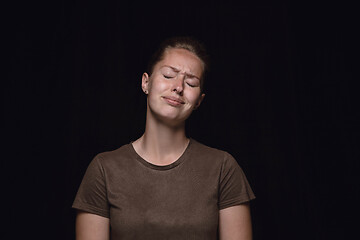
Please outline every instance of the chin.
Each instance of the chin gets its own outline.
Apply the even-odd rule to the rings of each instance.
[[[152,114],[154,118],[159,120],[160,121],[172,126],[180,126],[184,125],[186,120],[190,117],[191,113],[190,111],[181,111],[180,109],[172,107],[169,108],[153,109],[149,107],[148,111]]]
[[[181,126],[185,125],[185,122],[188,117],[189,116],[180,116],[176,114],[164,114],[162,115],[158,115],[157,118],[159,120],[167,125],[174,127]]]

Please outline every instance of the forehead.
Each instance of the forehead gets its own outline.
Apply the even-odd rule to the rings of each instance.
[[[193,74],[199,77],[200,78],[202,74],[204,69],[204,65],[200,58],[198,57],[193,53],[185,49],[175,48],[170,48],[165,51],[162,60],[156,64],[155,68],[160,68],[164,66],[170,66],[178,69],[185,72]]]

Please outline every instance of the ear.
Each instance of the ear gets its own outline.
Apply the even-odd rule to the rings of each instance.
[[[200,95],[197,103],[194,109],[195,110],[199,107],[205,96],[204,92],[203,94],[202,92],[201,97]]]
[[[149,76],[145,71],[142,76],[142,90],[147,94],[148,94],[149,88],[150,77]]]

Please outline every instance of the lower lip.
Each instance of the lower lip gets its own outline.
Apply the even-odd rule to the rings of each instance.
[[[169,105],[174,106],[180,106],[183,104],[179,102],[168,98],[163,97],[163,98]]]

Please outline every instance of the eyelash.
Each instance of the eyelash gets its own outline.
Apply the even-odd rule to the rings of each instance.
[[[173,77],[165,75],[163,75],[164,78],[169,79],[173,78]],[[187,83],[187,85],[193,88],[194,87],[195,87],[197,86],[189,83]]]

